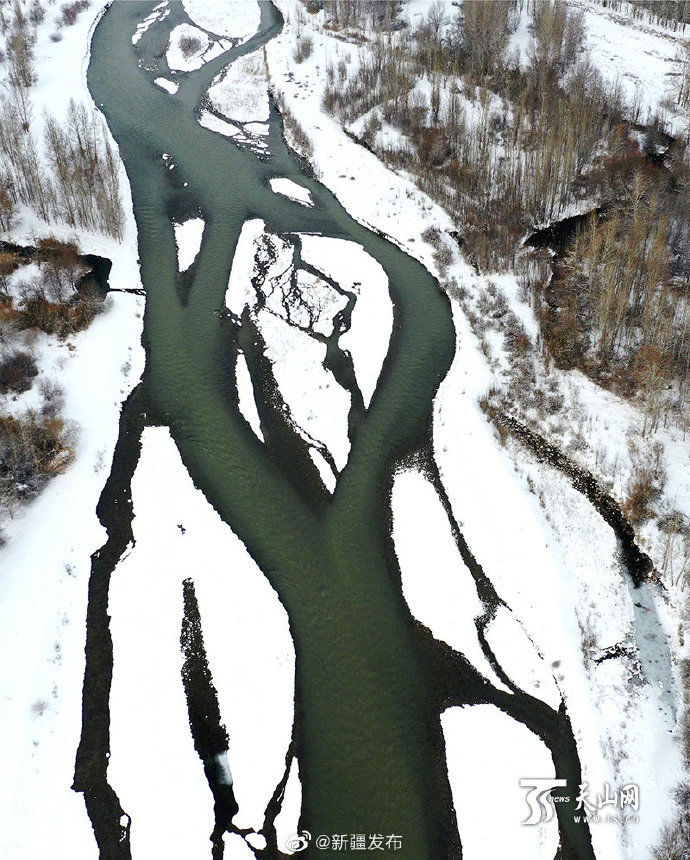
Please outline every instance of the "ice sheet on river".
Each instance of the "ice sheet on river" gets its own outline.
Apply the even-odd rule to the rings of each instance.
[[[192,218],[180,223],[174,224],[175,239],[178,255],[178,268],[180,272],[186,271],[192,264],[195,260],[201,246],[202,238],[205,224],[202,218]]]
[[[313,207],[313,202],[309,191],[291,180],[287,178],[275,178],[270,180],[270,187],[275,193],[280,194],[296,201],[306,206]]]

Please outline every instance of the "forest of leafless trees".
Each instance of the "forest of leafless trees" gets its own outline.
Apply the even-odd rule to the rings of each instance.
[[[0,397],[4,402],[31,388],[37,390],[33,407],[20,414],[0,411],[0,514],[12,513],[20,504],[36,495],[50,478],[66,469],[73,457],[74,430],[61,415],[64,393],[59,383],[39,372],[32,344],[41,332],[64,339],[88,326],[103,307],[103,294],[89,275],[89,268],[75,245],[45,235],[32,250],[3,242],[0,251]],[[44,221],[122,238],[123,215],[118,176],[119,164],[99,114],[72,100],[62,121],[47,112],[37,116],[32,103],[32,89],[36,81],[34,52],[36,27],[45,20],[45,10],[40,0],[25,2],[0,0],[0,28],[6,49],[0,55],[6,74],[0,95],[0,230],[9,234],[20,206],[26,207]],[[61,29],[72,25],[89,0],[76,0],[62,4],[51,41],[61,40]],[[30,262],[33,276],[21,278],[22,269]]]
[[[687,405],[690,360],[690,225],[688,140],[666,135],[663,120],[639,116],[639,106],[626,104],[618,87],[604,80],[587,54],[583,13],[558,0],[488,0],[452,6],[430,3],[425,19],[410,32],[378,20],[352,72],[344,60],[328,64],[324,107],[357,129],[360,139],[395,168],[409,172],[421,188],[445,207],[457,225],[465,254],[482,273],[516,268],[528,289],[552,357],[561,367],[578,367],[624,394],[639,394],[648,408],[650,428],[656,426],[666,408]],[[541,267],[542,277],[533,278],[523,241],[531,232],[574,213],[591,211],[552,266]],[[690,114],[690,53],[685,52],[671,97],[674,109]],[[525,56],[509,48],[510,36],[524,12],[530,15],[532,40]],[[654,4],[656,19],[683,28],[685,7]],[[348,27],[367,26],[377,10],[362,2],[349,11]],[[384,127],[398,130],[398,142],[377,133]],[[331,20],[330,27],[345,27],[339,8]],[[640,2],[637,16],[650,13]]]
[[[14,2],[10,16],[4,13],[0,21],[5,28],[8,76],[5,91],[0,97],[0,228],[8,230],[17,204],[25,204],[47,223],[65,223],[70,226],[107,234],[121,239],[123,215],[118,176],[118,160],[110,144],[102,118],[91,109],[71,100],[65,121],[60,121],[49,113],[35,117],[30,90],[35,80],[33,51],[34,41],[33,27],[40,21],[39,5],[34,4],[26,15],[20,2]],[[64,5],[62,12],[66,25],[72,22],[83,3]],[[44,129],[37,140],[36,127]]]

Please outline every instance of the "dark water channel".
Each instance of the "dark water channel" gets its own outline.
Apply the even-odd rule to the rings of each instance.
[[[581,772],[568,718],[522,693],[495,692],[464,659],[447,655],[412,617],[402,597],[399,572],[391,544],[389,494],[395,465],[430,445],[433,398],[453,359],[455,337],[448,300],[426,269],[387,240],[354,221],[327,189],[306,175],[283,141],[280,115],[272,108],[267,157],[242,148],[200,125],[194,112],[214,77],[237,56],[260,49],[283,26],[279,12],[269,3],[262,3],[261,28],[254,38],[183,77],[178,94],[169,95],[152,83],[156,74],[165,73],[164,50],[171,26],[185,17],[180,3],[170,3],[173,13],[133,46],[131,36],[155,3],[133,1],[110,5],[94,32],[87,83],[120,148],[133,196],[146,305],[144,332],[147,362],[143,381],[129,407],[140,418],[124,415],[114,468],[98,509],[111,540],[94,558],[88,634],[83,733],[74,786],[85,793],[103,857],[129,857],[128,836],[116,797],[105,784],[108,733],[107,702],[112,655],[107,625],[108,573],[127,540],[131,509],[121,471],[130,475],[137,455],[136,429],[151,421],[169,426],[187,469],[212,505],[246,545],[287,609],[297,657],[295,743],[303,786],[302,827],[314,834],[365,833],[401,834],[403,847],[398,856],[413,858],[460,857],[461,848],[446,771],[440,712],[446,705],[491,701],[536,731],[550,747],[559,773],[576,782]],[[394,306],[394,326],[389,351],[371,404],[352,427],[351,454],[331,498],[313,472],[296,481],[282,445],[261,444],[240,413],[233,369],[243,335],[220,315],[234,253],[244,221],[261,217],[272,233],[315,232],[360,243],[385,269]],[[181,289],[172,223],[175,212],[198,212],[206,223],[201,249],[190,275]],[[593,857],[587,828],[573,826],[571,804],[558,804],[564,857]],[[281,175],[309,188],[315,204],[310,210],[271,192],[268,180]],[[307,855],[328,856],[312,848]]]

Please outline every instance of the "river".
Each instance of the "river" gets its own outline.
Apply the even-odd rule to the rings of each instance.
[[[243,53],[259,50],[282,26],[281,14],[269,3],[262,3],[261,28],[254,38],[190,73],[174,97],[153,85],[154,74],[141,67],[131,36],[154,2],[114,2],[103,15],[94,32],[87,84],[117,143],[131,184],[146,302],[144,325],[146,368],[141,386],[126,407],[112,472],[98,510],[111,541],[94,559],[90,592],[83,730],[74,788],[84,791],[102,856],[129,857],[126,816],[107,784],[108,696],[112,654],[107,627],[107,582],[132,520],[127,481],[136,462],[138,434],[145,423],[167,424],[195,484],[248,548],[287,610],[296,653],[295,743],[303,789],[301,826],[313,834],[360,833],[401,834],[404,858],[460,857],[461,847],[447,775],[440,712],[448,705],[489,700],[527,724],[550,745],[558,771],[576,781],[581,772],[568,719],[518,691],[511,696],[489,687],[472,667],[439,647],[411,615],[402,596],[399,571],[390,534],[390,489],[395,465],[430,451],[433,398],[453,359],[455,340],[449,301],[427,269],[396,246],[352,219],[328,190],[306,174],[283,140],[280,115],[272,108],[266,159],[199,125],[193,110],[220,69]],[[357,242],[384,267],[395,312],[390,346],[371,405],[351,429],[351,453],[331,498],[314,471],[287,459],[289,427],[261,444],[240,413],[233,369],[238,348],[249,348],[247,332],[228,324],[221,312],[234,253],[244,221],[261,217],[273,234],[312,232]],[[180,282],[172,222],[176,213],[199,211],[207,226],[190,282]],[[565,856],[592,857],[588,830],[567,823],[566,804],[558,804]],[[140,43],[151,60],[162,54],[171,26],[185,19],[181,3],[170,3],[174,13]],[[309,190],[315,205],[309,209],[271,192],[268,182],[272,177],[288,177]]]

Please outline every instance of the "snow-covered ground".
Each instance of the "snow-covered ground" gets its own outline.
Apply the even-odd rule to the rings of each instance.
[[[134,546],[113,572],[109,606],[114,647],[114,669],[111,696],[111,756],[107,775],[131,821],[132,856],[208,857],[208,842],[213,826],[213,803],[201,762],[192,743],[181,673],[182,582],[189,577],[193,580],[200,612],[205,648],[223,722],[229,735],[228,761],[239,811],[233,820],[240,829],[262,829],[265,808],[285,770],[285,759],[292,732],[294,687],[294,654],[286,614],[275,593],[242,544],[195,487],[166,428],[146,428],[142,440],[142,451],[132,483]],[[170,811],[184,809],[184,827],[170,826]]]
[[[0,836],[0,854],[9,860],[50,855],[59,846],[68,846],[69,855],[78,859],[98,856],[82,797],[71,790],[81,723],[81,691],[84,669],[85,615],[91,554],[104,542],[104,532],[96,516],[96,506],[110,466],[117,435],[120,405],[142,373],[143,353],[140,343],[143,300],[137,295],[114,291],[107,299],[105,310],[89,327],[60,345],[55,338],[40,337],[36,347],[40,374],[57,379],[65,390],[63,416],[76,427],[75,461],[65,473],[53,479],[38,498],[2,524],[7,543],[0,550],[0,646],[5,657],[0,668],[0,720],[3,726],[0,749],[4,775],[0,795],[4,813]],[[48,7],[46,20],[38,27],[36,49],[38,81],[32,91],[36,124],[40,125],[44,106],[63,119],[70,97],[91,103],[84,76],[91,26],[105,3],[99,2],[78,16],[75,25],[61,29],[61,41],[50,40],[59,8]],[[40,222],[24,210],[10,238],[23,245],[47,233],[75,241],[83,253],[96,253],[113,260],[109,283],[114,290],[140,289],[136,235],[125,169],[120,170],[127,214],[123,242]]]
[[[690,31],[676,31],[652,24],[643,18],[634,19],[629,8],[617,13],[593,0],[568,0],[569,6],[583,11],[586,30],[586,47],[593,61],[606,80],[614,84],[619,82],[627,103],[635,109],[639,107],[639,123],[651,122],[656,115],[663,117],[670,133],[677,134],[687,130],[688,116],[683,117],[676,103],[675,90],[685,47],[690,43]]]
[[[246,42],[258,29],[260,18],[260,12],[258,4],[252,0],[226,0],[211,2],[207,0],[183,0],[183,5],[190,19],[203,28],[217,36],[229,38],[239,44]]]
[[[275,178],[270,180],[270,187],[275,193],[280,194],[301,203],[306,206],[313,206],[313,202],[309,191],[291,180],[286,178]]]
[[[169,45],[166,57],[170,70],[187,72],[200,68],[204,63],[209,61],[231,46],[222,41],[209,37],[207,33],[200,29],[186,23],[176,26],[171,32]]]
[[[185,272],[192,264],[196,258],[201,246],[205,223],[202,218],[192,218],[180,223],[174,225],[174,232],[178,255],[178,267],[180,272]]]

